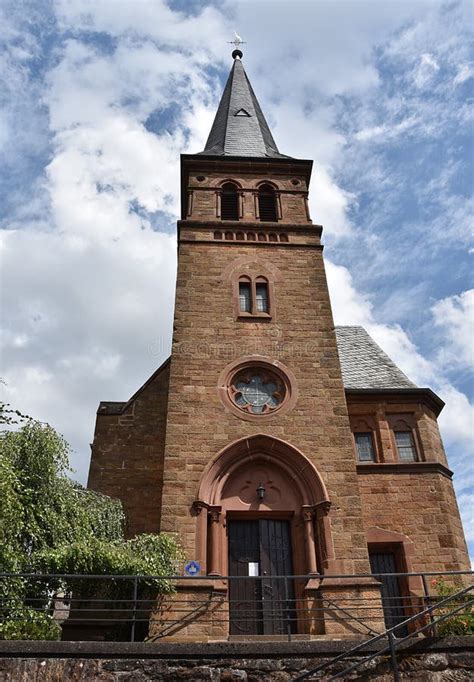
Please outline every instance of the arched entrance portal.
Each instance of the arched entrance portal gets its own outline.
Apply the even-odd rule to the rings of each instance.
[[[294,597],[301,597],[305,584],[294,585],[292,581],[276,580],[275,575],[303,575],[323,573],[328,561],[334,558],[330,524],[328,513],[330,504],[324,484],[315,467],[300,451],[283,441],[264,435],[255,435],[235,442],[220,452],[203,473],[195,506],[197,514],[197,554],[206,565],[208,576],[264,576],[264,580],[231,580],[229,585],[231,634],[280,634],[288,624],[284,622],[282,604],[294,603]],[[297,619],[292,616],[291,621],[295,630]]]

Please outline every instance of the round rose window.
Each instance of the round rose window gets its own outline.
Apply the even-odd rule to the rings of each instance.
[[[258,355],[242,357],[230,363],[221,371],[218,381],[219,396],[225,408],[229,410],[237,417],[244,420],[262,423],[272,419],[274,415],[282,416],[295,406],[297,399],[297,391],[296,380],[290,369],[277,360]]]
[[[276,410],[282,403],[285,397],[286,390],[283,382],[276,374],[270,371],[257,368],[250,368],[237,372],[233,377],[229,389],[231,400],[241,409],[252,414],[268,414]]]

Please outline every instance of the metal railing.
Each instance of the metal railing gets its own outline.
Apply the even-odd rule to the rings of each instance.
[[[335,575],[261,576],[170,576],[78,575],[21,573],[0,573],[0,613],[5,619],[24,621],[26,612],[12,608],[16,586],[30,612],[43,613],[62,627],[62,639],[125,641],[157,641],[190,633],[194,636],[206,635],[206,639],[252,640],[256,637],[292,641],[320,635],[358,638],[359,644],[331,662],[336,662],[380,641],[384,646],[372,658],[389,651],[396,666],[396,646],[419,633],[438,634],[440,625],[451,618],[471,614],[472,601],[467,598],[473,587],[466,584],[472,572],[456,571],[452,572]],[[373,579],[383,582],[391,577],[399,580],[402,588],[398,595],[382,593],[382,602]],[[440,597],[431,581],[440,578],[454,587],[457,581],[463,581],[451,596]],[[324,587],[329,579],[337,579],[339,587],[328,592]],[[360,593],[350,585],[358,581],[364,587]],[[319,667],[299,679],[318,674]],[[453,607],[445,613],[448,603]],[[360,578],[373,580],[365,583]]]
[[[473,586],[469,586],[443,598],[412,617],[374,637],[351,648],[334,658],[294,678],[294,682],[311,679],[342,661],[355,655],[362,650],[378,642],[388,641],[387,645],[353,663],[329,677],[325,676],[325,680],[334,680],[342,678],[368,662],[389,652],[391,668],[395,682],[400,682],[401,678],[397,657],[397,648],[412,638],[428,630],[432,632],[437,625],[463,613],[473,608],[474,604],[474,598],[464,601],[464,597],[473,592]],[[425,616],[430,616],[430,621],[424,625],[418,626],[408,635],[398,638],[396,634],[400,627],[415,623]],[[431,618],[437,609],[445,609],[449,608],[447,612],[435,618]],[[455,604],[461,599],[461,604]]]

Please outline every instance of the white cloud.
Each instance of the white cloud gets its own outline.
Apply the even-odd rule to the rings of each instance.
[[[422,88],[428,84],[439,70],[440,68],[435,58],[430,53],[423,53],[421,56],[414,73],[414,80],[415,84],[418,88]]]
[[[223,15],[214,7],[205,7],[197,14],[188,17],[183,13],[172,10],[164,0],[155,0],[151,2],[144,0],[121,0],[119,5],[108,0],[58,0],[56,4],[57,17],[61,28],[67,30],[79,30],[103,32],[115,36],[133,40],[139,36],[144,36],[154,39],[161,45],[165,44],[181,51],[193,51],[203,59],[213,48],[213,43],[218,35],[223,35]],[[227,27],[227,33],[231,36],[231,31]]]
[[[398,123],[392,125],[386,124],[363,129],[355,133],[355,139],[361,141],[374,140],[374,138],[382,138],[384,143],[389,139],[394,138],[408,131],[419,123],[419,118],[416,116],[411,116]]]
[[[320,223],[325,226],[325,235],[329,235],[337,237],[347,236],[351,231],[352,227],[348,215],[349,206],[355,201],[355,195],[342,189],[337,185],[324,168],[317,168],[314,173],[312,184],[312,192],[310,196],[310,206],[313,222]]]
[[[474,76],[474,71],[473,67],[469,64],[459,64],[457,72],[453,82],[454,85],[460,85]]]
[[[444,343],[439,350],[438,359],[443,365],[464,367],[468,369],[474,369],[474,288],[457,295],[448,297],[436,302],[431,309],[435,324],[442,332]]]
[[[456,494],[459,507],[466,511],[463,516],[463,526],[467,543],[468,542],[474,542],[474,507],[473,503],[474,499],[474,495],[466,493],[460,492]],[[474,570],[474,559],[473,557],[471,570]]]

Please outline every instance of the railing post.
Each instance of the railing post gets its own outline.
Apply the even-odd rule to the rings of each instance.
[[[288,577],[289,576],[285,576],[284,580],[285,588],[285,609],[286,617],[287,631],[288,641],[291,642],[291,622],[290,617],[289,600]]]
[[[425,605],[430,606],[431,604],[431,598],[429,592],[428,584],[427,583],[426,574],[422,574],[422,581],[424,590],[424,594],[425,598],[424,601]],[[431,636],[436,636],[436,626],[432,626]],[[433,623],[434,617],[432,612],[430,612],[429,617],[430,623]]]
[[[134,576],[133,583],[133,613],[131,631],[131,642],[135,642],[136,619],[136,612],[138,592],[138,580],[137,576]]]
[[[388,632],[388,639],[390,650],[390,654],[393,676],[395,682],[400,682],[401,679],[397,661],[396,650],[394,642],[394,636],[393,632]]]

